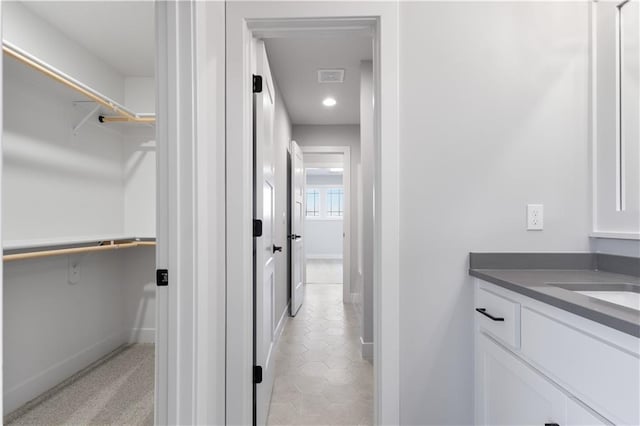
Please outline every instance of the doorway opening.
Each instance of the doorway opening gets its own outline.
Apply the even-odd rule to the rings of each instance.
[[[345,235],[344,226],[345,213],[344,206],[344,162],[341,155],[334,155],[339,158],[332,159],[324,158],[331,155],[311,155],[305,155],[305,242],[305,275],[307,284],[324,284],[343,285],[344,258],[343,241]],[[332,164],[323,164],[325,161]]]
[[[156,178],[155,83],[155,4],[143,1],[74,3],[63,1],[39,2],[17,1],[2,5],[2,25],[2,96],[2,193],[3,393],[4,424],[153,424],[156,394],[156,356],[166,349],[156,338],[158,303],[156,289]]]
[[[275,355],[274,342],[279,340],[284,328],[277,315],[272,316],[276,331],[263,330],[265,336],[273,335],[267,351],[254,358],[255,324],[260,320],[252,306],[262,309],[253,292],[261,282],[251,274],[255,238],[247,224],[261,217],[252,217],[255,182],[250,176],[255,163],[252,118],[256,95],[251,92],[252,75],[259,75],[254,58],[257,45],[278,38],[342,38],[367,37],[373,54],[365,74],[371,79],[370,98],[366,100],[366,110],[371,111],[370,126],[361,126],[373,142],[368,156],[372,161],[363,163],[359,171],[361,186],[372,184],[371,199],[362,199],[362,213],[368,211],[376,218],[370,232],[361,232],[362,237],[369,236],[370,242],[358,241],[363,250],[371,250],[372,280],[364,277],[367,268],[363,255],[361,280],[352,280],[370,293],[362,292],[363,306],[370,306],[376,314],[371,316],[375,342],[360,342],[361,350],[368,343],[374,359],[374,401],[369,403],[376,423],[397,424],[399,420],[398,307],[398,196],[397,143],[398,81],[397,6],[388,2],[337,3],[329,10],[323,5],[307,3],[252,3],[236,2],[227,4],[226,11],[226,183],[226,229],[227,233],[226,286],[227,361],[226,366],[227,421],[235,424],[264,423],[267,417],[254,418],[254,392],[270,392],[276,388],[265,385],[255,373],[265,366],[254,362],[273,361]],[[335,125],[331,131],[324,131],[324,140],[309,137],[309,146],[327,146],[346,145],[343,131],[349,132],[349,125]],[[302,133],[311,134],[316,127],[328,128],[322,125],[299,125],[290,139],[300,142]],[[281,212],[276,209],[274,213],[276,228],[281,222]],[[299,391],[305,385],[306,377],[293,387]],[[287,130],[275,124],[274,134]],[[305,335],[314,330],[299,330],[299,334]],[[356,128],[356,140],[360,139],[360,129]],[[372,171],[364,171],[365,163],[371,167]],[[270,51],[272,65],[276,63]],[[372,176],[370,183],[365,176]]]
[[[262,378],[254,388],[255,424],[299,424],[305,422],[326,422],[329,415],[332,422],[351,424],[371,424],[373,420],[372,299],[362,296],[372,289],[373,266],[372,249],[358,255],[364,246],[358,239],[373,233],[373,221],[364,222],[360,234],[354,225],[354,212],[360,211],[365,218],[373,218],[373,203],[367,209],[358,205],[374,198],[371,184],[360,189],[364,196],[357,197],[357,175],[351,172],[354,166],[373,174],[373,139],[366,137],[373,134],[372,64],[373,42],[370,34],[354,35],[337,32],[330,36],[309,34],[275,38],[254,37],[251,48],[254,61],[253,130],[254,177],[253,210],[261,229],[254,239],[254,361]],[[350,259],[368,256],[369,261],[360,265]],[[353,276],[358,276],[361,287],[351,285]],[[372,129],[362,130],[363,122]]]

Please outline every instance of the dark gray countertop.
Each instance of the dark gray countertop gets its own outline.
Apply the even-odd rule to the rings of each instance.
[[[565,256],[567,269],[563,269],[563,258],[546,259],[538,264],[543,267],[538,268],[532,255],[523,254],[522,256],[531,256],[530,260],[520,258],[515,254],[505,254],[504,262],[496,261],[498,254],[472,253],[470,257],[470,275],[594,321],[640,338],[640,311],[590,297],[555,285],[579,283],[587,287],[593,285],[595,290],[608,286],[617,291],[622,283],[640,287],[640,280],[638,276],[598,270],[598,256],[590,254],[561,254],[557,256]],[[640,264],[640,259],[631,258],[613,259],[624,263],[629,261],[632,268],[636,263]],[[629,272],[628,264],[622,268],[625,272]],[[510,264],[518,265],[514,268],[509,270]],[[611,258],[607,257],[605,261],[610,264]]]

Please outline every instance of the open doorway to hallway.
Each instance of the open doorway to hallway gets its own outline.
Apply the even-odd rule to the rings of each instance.
[[[344,164],[343,154],[308,154],[304,156],[305,174],[305,213],[304,226],[306,243],[304,247],[306,279],[306,284],[328,284],[343,285],[344,255],[343,245],[345,234],[344,226],[345,218]]]
[[[371,424],[373,420],[372,307],[372,296],[373,250],[362,250],[373,242],[364,240],[373,234],[373,214],[373,156],[372,39],[370,35],[336,34],[309,35],[255,39],[256,72],[260,77],[261,91],[254,95],[254,153],[255,157],[254,210],[262,225],[262,234],[256,239],[255,276],[255,364],[260,367],[261,380],[255,387],[255,424]],[[362,130],[362,121],[372,129]],[[363,171],[372,174],[363,180]]]

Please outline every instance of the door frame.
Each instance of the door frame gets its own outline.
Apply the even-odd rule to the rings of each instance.
[[[353,215],[351,204],[351,150],[349,146],[305,146],[299,145],[304,154],[339,154],[343,155],[343,177],[344,199],[349,201],[344,203],[343,230],[344,234],[343,243],[343,303],[352,303],[350,287],[351,289],[351,227]]]
[[[315,31],[330,35],[338,31],[366,33],[374,37],[374,95],[376,100],[374,110],[374,192],[375,196],[374,251],[374,420],[376,424],[399,424],[399,193],[398,62],[398,2],[336,2],[329,9],[323,1],[297,2],[256,2],[226,2],[226,5],[226,226],[227,339],[226,390],[226,424],[252,424],[252,342],[253,338],[252,297],[252,135],[250,43],[253,37],[279,36],[305,34]]]
[[[2,137],[4,129],[3,116],[5,114],[0,114],[0,242],[3,242],[2,235],[2,204],[3,158],[3,150]],[[0,324],[4,331],[4,318],[3,307],[4,301],[3,262],[0,262]],[[5,366],[4,361],[3,339],[0,339],[0,364]],[[0,0],[0,37],[3,33],[3,20],[2,3]],[[3,82],[3,63],[4,53],[0,57],[0,81]],[[0,85],[0,111],[3,111],[3,85],[1,82]],[[3,371],[0,371],[0,391],[4,396],[4,388]],[[0,412],[4,413],[3,401],[0,401]]]
[[[157,230],[156,267],[168,270],[168,285],[156,289],[155,425],[189,424],[225,424],[225,350],[225,212],[224,208],[225,128],[224,2],[159,1],[155,3],[156,43]]]

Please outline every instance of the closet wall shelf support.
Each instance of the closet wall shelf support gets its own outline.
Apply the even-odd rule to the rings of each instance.
[[[77,125],[73,127],[73,135],[77,135],[80,129],[86,122],[98,112],[101,107],[100,105],[96,105]]]
[[[156,241],[142,241],[136,240],[134,241],[109,241],[101,243],[99,245],[76,247],[46,250],[32,251],[3,255],[3,262],[34,259],[57,256],[79,254],[114,250],[138,247],[151,246],[156,246]]]
[[[116,116],[126,118],[128,122],[143,123],[155,123],[155,114],[138,114],[128,109],[122,105],[73,78],[52,66],[7,41],[3,40],[2,45],[4,53],[60,83],[76,91],[105,108],[115,113]]]

